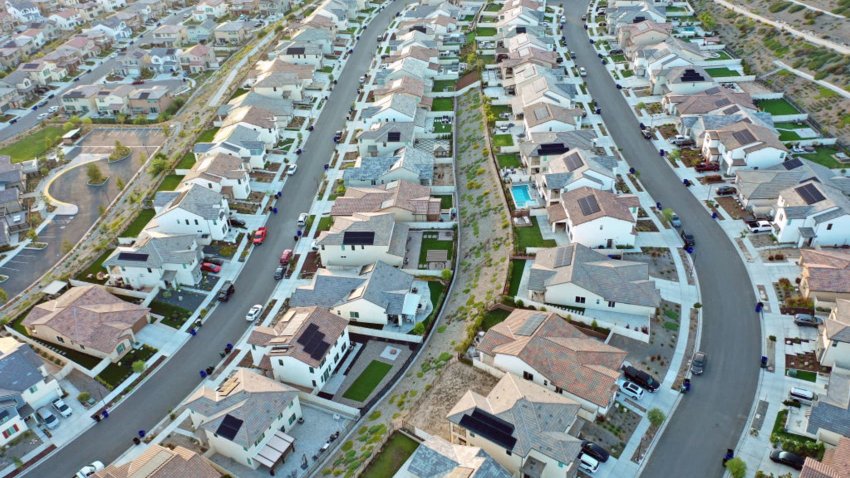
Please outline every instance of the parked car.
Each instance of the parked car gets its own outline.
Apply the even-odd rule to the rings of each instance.
[[[640,400],[643,398],[644,390],[640,386],[633,382],[629,381],[625,381],[619,384],[619,389],[620,393],[629,398],[636,400]]]
[[[682,146],[694,144],[694,141],[690,138],[682,135],[678,135],[668,141],[675,146]]]
[[[210,256],[204,256],[202,262],[211,263],[217,265],[222,266],[224,262],[222,259],[216,257]]]
[[[652,139],[653,137],[653,135],[652,130],[646,129],[642,129],[641,132],[642,136],[646,139]]]
[[[710,172],[719,171],[720,168],[718,163],[705,162],[701,162],[695,166],[695,172]]]
[[[285,249],[282,253],[280,257],[279,263],[282,265],[287,265],[290,261],[292,259],[293,253],[292,249]]]
[[[765,220],[760,220],[756,221],[748,221],[747,226],[748,230],[752,233],[772,232],[773,230],[772,226],[770,222]]]
[[[38,121],[39,120],[43,120],[48,118],[49,114],[47,113],[42,113],[37,116]]]
[[[90,464],[83,467],[76,473],[75,478],[87,478],[93,475],[97,472],[101,471],[106,467],[101,461],[95,461]]]
[[[201,270],[205,272],[214,273],[218,273],[221,271],[222,267],[219,265],[209,262],[204,262],[201,266]]]
[[[582,452],[579,456],[579,465],[580,469],[586,473],[592,474],[596,472],[599,467],[599,463],[596,459],[589,455]]]
[[[292,176],[296,174],[297,170],[297,164],[291,164],[287,170],[287,174],[288,176]]]
[[[796,314],[794,317],[794,323],[799,326],[808,327],[817,327],[823,323],[822,319],[810,314]]]
[[[694,354],[691,363],[691,373],[695,375],[702,375],[705,369],[707,357],[704,352],[699,351]]]
[[[335,143],[339,143],[342,137],[342,131],[336,131],[336,132],[333,139]]]
[[[254,245],[259,245],[263,244],[267,236],[267,227],[259,227],[253,234],[253,238],[252,240]]]
[[[44,424],[48,429],[53,429],[57,428],[60,424],[59,419],[46,407],[42,407],[37,410],[37,414],[40,422]]]
[[[274,274],[274,279],[276,280],[280,280],[284,277],[286,270],[287,269],[283,266],[279,266],[275,269]]]
[[[246,315],[246,320],[252,322],[259,318],[263,310],[263,306],[259,304],[256,304],[251,307]]]
[[[659,381],[649,374],[630,365],[625,365],[623,368],[624,375],[626,379],[637,384],[644,389],[650,392],[655,392],[660,386]]]
[[[57,106],[51,106],[48,108],[48,112],[50,113],[54,113],[58,111],[59,107]]]
[[[695,239],[693,235],[688,233],[681,229],[680,234],[680,235],[684,243],[684,247],[686,248],[695,246]]]
[[[670,219],[670,222],[673,227],[677,229],[681,227],[682,225],[681,220],[677,214],[673,213]]]
[[[719,196],[727,196],[736,194],[737,192],[736,188],[731,186],[723,186],[716,189],[716,195]]]
[[[581,77],[585,77],[587,76],[587,72],[585,68],[583,67],[579,67],[579,73]]]
[[[231,281],[226,281],[223,285],[218,294],[217,299],[222,302],[227,302],[232,294],[235,292],[235,287]]]
[[[232,217],[231,217],[227,219],[230,225],[230,226],[240,228],[245,228],[246,224],[244,220]]]
[[[61,398],[57,398],[52,402],[52,406],[61,416],[66,418],[72,415],[73,411]]]
[[[591,441],[586,440],[582,442],[582,453],[589,455],[598,461],[603,463],[607,461],[610,456],[609,452],[599,445]]]
[[[47,100],[43,100],[38,103],[39,108],[40,107],[43,107],[47,105],[48,103],[48,101]]]
[[[805,458],[791,452],[780,450],[773,450],[770,454],[771,461],[791,467],[797,470],[801,470],[804,464]]]

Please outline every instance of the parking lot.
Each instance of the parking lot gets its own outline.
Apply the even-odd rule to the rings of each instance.
[[[159,146],[165,141],[165,137],[160,127],[130,127],[126,128],[118,127],[98,127],[82,138],[78,143],[83,154],[110,154],[117,140],[134,151],[134,156],[138,158],[140,151],[144,158],[154,153]]]

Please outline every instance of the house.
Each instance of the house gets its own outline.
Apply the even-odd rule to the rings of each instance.
[[[534,179],[536,188],[544,200],[547,206],[557,204],[561,199],[561,193],[585,187],[608,191],[613,191],[616,180],[617,159],[612,156],[598,156],[581,149],[573,149],[548,161],[547,172],[534,175]]]
[[[834,446],[838,445],[841,439],[850,435],[850,370],[835,365],[830,373],[825,395],[821,393],[802,417],[804,435]]]
[[[735,123],[746,122],[772,130],[775,130],[773,119],[769,113],[759,111],[732,104],[701,115],[690,115],[680,116],[677,130],[683,135],[695,140],[696,148],[701,149],[705,135],[705,131],[719,129]]]
[[[372,105],[362,110],[361,117],[368,127],[377,124],[390,122],[411,123],[415,122],[419,108],[419,101],[416,96],[400,93],[396,93],[376,100]]]
[[[96,31],[100,31],[111,37],[112,39],[117,41],[131,38],[133,35],[132,29],[123,21],[114,16],[110,16],[101,20],[92,21],[92,26],[83,32]]]
[[[649,278],[648,265],[644,263],[612,259],[580,244],[572,244],[568,246],[545,249],[538,252],[532,265],[528,281],[529,298],[540,303],[555,304],[569,307],[589,309],[591,316],[594,310],[643,316],[648,318],[653,315],[661,300],[661,296],[653,281]]]
[[[618,246],[634,246],[636,233],[634,229],[636,224],[637,212],[640,205],[637,197],[629,194],[618,195],[607,191],[584,186],[579,188],[561,192],[560,201],[556,204],[546,207],[553,233],[563,229],[571,242],[576,242],[589,247],[612,248]]]
[[[776,239],[779,243],[794,243],[799,247],[832,246],[844,246],[850,244],[850,199],[841,190],[812,179],[801,184],[790,187],[780,192],[775,209],[776,214],[772,222]]]
[[[144,231],[132,246],[118,246],[103,263],[109,275],[110,283],[118,286],[128,285],[137,290],[143,289],[148,290],[157,287],[164,289],[174,289],[181,285],[191,287],[196,285],[203,279],[200,268],[203,257],[203,250],[198,244],[196,236],[192,234],[164,234]]]
[[[228,3],[229,9],[232,14],[239,15],[257,15],[259,12],[259,0],[229,0]]]
[[[211,18],[206,18],[203,20],[185,24],[187,35],[187,43],[192,44],[203,42],[209,42],[212,37],[213,39],[214,30],[218,24]]]
[[[99,114],[103,115],[116,116],[120,114],[129,114],[129,96],[135,89],[134,85],[122,84],[114,87],[104,87],[99,91],[95,100],[97,108]]]
[[[315,307],[297,307],[286,310],[272,326],[256,326],[249,337],[250,351],[254,366],[261,366],[266,363],[270,368],[275,380],[306,388],[313,392],[321,390],[351,347],[347,320],[323,308]]]
[[[163,24],[155,29],[152,35],[151,44],[168,48],[174,48],[185,44],[188,37],[186,27],[181,24]]]
[[[559,315],[531,310],[515,309],[505,320],[489,329],[479,343],[477,349],[480,354],[475,361],[533,382],[566,397],[582,406],[579,415],[590,421],[606,414],[616,395],[617,383],[626,352],[586,335]]]
[[[279,138],[279,132],[274,113],[259,106],[242,106],[231,109],[226,118],[222,122],[220,131],[238,126],[254,132],[257,141],[262,141],[267,149],[274,146]],[[223,140],[229,135],[223,134],[219,139]]]
[[[115,17],[124,22],[131,30],[136,31],[143,30],[144,22],[142,15],[136,11],[126,10],[119,11],[115,13]]]
[[[56,299],[41,303],[32,308],[22,322],[30,336],[95,357],[108,359],[114,363],[120,360],[132,347],[135,342],[135,336],[149,321],[149,309],[131,302],[127,302],[109,293],[105,287],[98,285],[88,285],[80,287],[73,287]]]
[[[667,93],[662,100],[662,105],[669,114],[682,116],[691,115],[703,115],[730,105],[737,105],[743,108],[752,109],[757,109],[751,96],[744,92],[739,92],[719,86],[715,86],[701,92],[693,94],[681,94]]]
[[[498,23],[496,24],[498,29],[505,29],[521,27],[535,27],[539,25],[542,13],[523,6],[519,6],[505,11],[500,14]]]
[[[347,188],[344,196],[337,197],[332,206],[330,214],[335,217],[344,216],[351,216],[361,213],[387,213],[392,214],[397,222],[410,222],[439,221],[441,209],[439,198],[430,196],[430,187],[402,180],[398,180],[376,187],[353,187]]]
[[[262,169],[265,164],[266,150],[276,143],[276,130],[261,129],[240,123],[236,123],[222,128],[214,136],[214,144],[219,146],[203,152],[213,154],[219,152],[239,157],[249,164],[250,169]],[[195,145],[196,152],[204,147],[204,142]]]
[[[271,98],[260,95],[252,91],[250,91],[232,99],[225,105],[220,106],[217,112],[217,116],[213,123],[217,126],[221,126],[226,119],[230,112],[234,109],[245,106],[258,106],[268,111],[272,114],[279,131],[285,128],[289,123],[292,117],[294,105],[292,100],[281,98]]]
[[[158,73],[170,73],[179,70],[179,61],[178,56],[181,50],[169,47],[157,47],[151,49],[148,53],[150,68]]]
[[[690,67],[694,66],[707,67],[711,66],[712,52],[701,50],[697,44],[674,38],[670,38],[658,44],[639,47],[635,52],[632,66],[636,75],[649,78],[652,83],[655,76],[673,67]]]
[[[29,0],[5,0],[5,10],[20,23],[36,22],[42,20],[42,16],[37,6]]]
[[[550,161],[573,149],[592,150],[596,148],[596,133],[590,129],[583,129],[574,131],[558,132],[533,133],[524,141],[520,142],[519,147],[520,157],[530,176],[547,170]]]
[[[34,84],[43,87],[47,87],[50,83],[60,81],[67,75],[67,71],[50,61],[43,59],[38,59],[31,62],[25,63],[19,67],[19,71],[27,73]]]
[[[776,131],[765,127],[743,121],[705,132],[702,147],[702,154],[705,161],[719,162],[721,170],[732,176],[738,169],[761,169],[777,165],[785,161],[787,154],[787,149],[780,140]]]
[[[413,148],[407,147],[402,149],[393,156],[358,158],[354,168],[345,169],[343,177],[346,186],[371,186],[385,184],[393,181],[404,180],[417,184],[431,186],[434,174],[434,156]]]
[[[649,21],[657,23],[666,23],[666,11],[662,11],[655,3],[648,0],[644,0],[636,2],[628,2],[622,5],[607,9],[605,13],[608,25],[608,34],[617,34],[617,29],[624,25],[634,24]]]
[[[685,66],[673,66],[656,71],[650,76],[651,90],[653,95],[664,95],[668,94],[683,95],[698,93],[709,89],[718,85],[714,79],[701,67],[693,65],[687,65]]]
[[[806,457],[801,472],[800,470],[799,478],[842,478],[850,476],[850,438],[844,437],[840,437],[836,446],[825,450],[823,458],[819,461],[814,458]]]
[[[554,132],[573,131],[581,128],[584,111],[579,109],[566,108],[562,106],[546,102],[542,102],[524,108],[522,112],[522,116],[525,127],[526,134],[545,132]]]
[[[190,413],[190,419],[197,436],[212,452],[231,459],[245,466],[255,470],[261,465],[271,469],[283,458],[294,451],[294,438],[287,434],[303,415],[297,389],[242,368],[236,370],[218,386],[206,383],[187,398],[183,405]]]
[[[250,76],[246,82],[255,94],[271,98],[282,98],[297,101],[305,100],[305,90],[313,81],[314,66],[310,65],[297,65],[285,62],[279,59],[275,59],[269,64],[265,65],[268,69],[252,79]]]
[[[659,44],[672,36],[673,26],[668,23],[660,23],[648,20],[643,22],[625,24],[617,26],[617,43],[625,53],[627,57],[632,58],[634,53],[644,46]]]
[[[238,21],[227,21],[218,25],[214,30],[213,34],[216,45],[233,46],[243,45],[251,34],[251,27],[248,22]]]
[[[194,184],[208,188],[221,194],[225,197],[241,200],[246,200],[251,192],[249,173],[241,159],[230,155],[220,153],[202,157],[184,177],[182,183],[184,187],[189,187]]]
[[[321,232],[315,242],[323,265],[327,267],[362,267],[380,261],[395,267],[403,267],[405,257],[409,228],[407,224],[396,221],[392,213],[356,213],[351,216],[337,216],[330,230]]]
[[[415,139],[416,127],[414,123],[410,122],[387,122],[383,123],[373,123],[370,128],[361,131],[357,139],[358,151],[361,157],[391,156],[398,149],[412,145]]]
[[[198,44],[185,50],[179,50],[178,56],[180,67],[186,72],[190,74],[194,74],[216,68],[219,66],[213,49],[202,44]]]
[[[83,22],[78,12],[72,8],[64,8],[51,13],[48,20],[54,23],[62,30],[73,30],[80,26]]]
[[[335,35],[336,26],[318,28],[306,26],[293,35],[292,42],[297,46],[306,44],[319,47],[324,54],[333,54],[334,50]],[[285,46],[292,46],[292,43],[284,43]],[[316,16],[313,18],[324,18],[326,17]]]
[[[156,194],[154,200],[154,207],[156,214],[149,224],[146,229],[165,234],[193,234],[197,236],[200,244],[206,245],[215,240],[224,240],[230,230],[227,218],[230,214],[227,199],[220,193],[197,184],[192,184],[177,191],[163,191]]]
[[[288,45],[283,47],[278,53],[278,57],[282,60],[288,63],[303,65],[310,65],[317,69],[321,68],[323,63],[324,55],[325,54],[320,46],[308,43],[296,42],[290,42]]]
[[[580,405],[566,397],[559,395],[531,382],[523,380],[507,372],[485,397],[469,389],[448,413],[451,443],[479,447],[492,457],[513,476],[535,476],[543,478],[566,477],[576,477],[578,456],[581,451],[581,441],[569,433],[576,421]]]
[[[387,65],[386,72],[386,81],[391,81],[405,77],[410,77],[427,80],[435,78],[440,72],[440,66],[436,63],[425,61],[409,56]]]
[[[22,196],[26,191],[26,176],[20,163],[12,164],[10,156],[0,155],[0,246],[16,246],[30,227],[28,220],[28,209],[24,205]]]
[[[223,475],[207,458],[181,446],[170,448],[155,444],[150,444],[140,455],[126,463],[119,465],[113,463],[102,470],[94,473],[90,478],[176,478],[180,475],[195,478],[219,478]]]
[[[821,366],[833,368],[837,366],[843,368],[850,366],[850,300],[844,299],[836,299],[835,304],[828,317],[824,322],[823,326],[819,328],[819,335],[817,345],[817,351],[818,361]]]
[[[133,89],[128,96],[128,102],[130,113],[136,115],[154,116],[168,112],[174,102],[174,98],[167,86],[161,85],[147,86],[137,87]]]
[[[514,86],[517,79],[515,75],[515,71],[525,71],[527,67],[532,65],[546,69],[554,69],[558,67],[558,57],[556,53],[552,51],[541,49],[531,46],[524,46],[516,50],[508,50],[497,45],[497,54],[500,78],[504,87]],[[525,36],[528,34],[522,34],[519,36]]]
[[[224,0],[203,0],[196,5],[193,14],[193,18],[197,21],[202,21],[208,18],[218,19],[228,14],[228,7]]]
[[[47,41],[47,38],[44,31],[38,28],[30,28],[18,34],[16,38],[17,41],[27,41],[28,45],[32,45],[34,48],[38,49],[44,46]]]
[[[126,76],[132,76],[136,77],[140,76],[143,70],[151,68],[152,63],[152,59],[149,51],[138,48],[132,48],[117,59],[120,68],[119,72]]]
[[[27,421],[37,408],[50,404],[52,400],[61,397],[63,393],[57,381],[49,375],[43,361],[29,345],[18,342],[14,337],[0,337],[0,430],[0,446],[4,446],[13,440],[18,439],[28,428]]]
[[[298,287],[290,298],[290,306],[295,307],[319,306],[329,309],[334,313],[355,323],[360,323],[384,325],[391,324],[400,326],[405,322],[415,322],[423,300],[427,300],[427,285],[419,292],[422,283],[415,281],[413,276],[382,262],[378,262],[373,265],[366,266],[354,275],[345,275],[341,272],[332,272],[326,269],[319,269],[310,285]]]
[[[418,446],[414,452],[394,474],[392,478],[424,478],[447,477],[482,478],[512,478],[511,474],[506,470],[485,451],[481,447],[477,447],[453,444],[438,436],[432,435]]]
[[[850,253],[839,250],[819,249],[801,249],[799,263],[802,268],[799,286],[800,292],[805,298],[814,300],[816,306],[823,307],[834,306],[839,299],[850,300]]]
[[[574,85],[560,82],[553,76],[534,65],[528,65],[514,71],[517,78],[516,89],[516,98],[512,99],[513,114],[520,114],[530,107],[546,103],[568,109],[573,108],[573,100],[577,93]],[[533,78],[525,79],[526,71],[533,73]]]

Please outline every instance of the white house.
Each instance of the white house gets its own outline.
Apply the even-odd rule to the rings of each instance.
[[[516,97],[512,102],[513,110],[516,114],[523,112],[526,108],[545,103],[569,109],[573,107],[573,100],[576,94],[575,85],[560,82],[551,75],[535,65],[526,65],[523,70],[531,69],[538,72],[528,80],[520,81],[522,72],[515,70],[517,82],[515,87]]]
[[[275,113],[258,106],[250,105],[252,106],[242,106],[231,109],[225,119],[222,123],[220,131],[238,125],[248,129],[256,133],[256,140],[263,142],[267,148],[274,146],[279,138],[279,131],[275,119]],[[216,136],[222,141],[230,137],[226,132]]]
[[[536,27],[540,22],[541,13],[524,6],[518,6],[502,13],[497,24],[497,28],[502,29],[521,27]]]
[[[553,233],[561,230],[565,231],[570,241],[594,248],[600,247],[609,248],[634,245],[636,235],[635,228],[640,199],[633,195],[617,195],[611,192],[585,186],[562,192],[559,203],[546,207]]]
[[[407,181],[422,185],[431,185],[433,180],[435,160],[434,156],[412,147],[406,147],[397,152],[395,156],[369,157],[362,157],[357,160],[354,167],[345,169],[343,177],[346,186],[360,186],[379,185],[401,180]]]
[[[403,267],[409,230],[406,223],[397,222],[392,213],[356,213],[352,216],[344,216],[336,217],[331,229],[321,233],[315,243],[318,248],[322,263],[326,267],[361,267],[380,261],[395,267]]]
[[[275,379],[314,391],[321,390],[351,347],[348,331],[348,321],[324,308],[316,307],[295,307],[287,310],[270,326],[256,326],[248,339],[253,365],[258,366],[267,360]]]
[[[419,102],[417,97],[407,94],[397,93],[385,97],[376,101],[370,106],[364,109],[362,113],[362,118],[368,128],[374,124],[399,122],[402,123],[411,123],[415,121]]]
[[[197,438],[214,452],[255,470],[262,465],[271,469],[282,459],[293,452],[295,439],[287,434],[302,416],[298,390],[249,370],[238,368],[217,387],[208,381],[185,400],[184,406],[190,413],[190,419]]]
[[[62,30],[73,30],[77,27],[82,24],[82,20],[76,10],[70,8],[66,8],[52,12],[48,19],[57,25]]]
[[[219,153],[202,157],[184,177],[182,184],[186,187],[195,184],[202,186],[217,192],[228,198],[243,200],[247,199],[251,192],[249,173],[242,160],[234,156]]]
[[[332,206],[330,214],[335,217],[340,216],[350,216],[360,213],[387,213],[392,214],[397,222],[416,222],[436,221],[440,220],[441,210],[440,198],[430,196],[431,191],[430,187],[406,181],[394,181],[383,185],[374,187],[351,187],[347,188],[344,196],[337,197]]]
[[[774,218],[772,222],[776,239],[780,243],[795,243],[797,247],[836,246],[850,245],[850,199],[837,188],[821,183],[815,178],[788,188],[780,193],[776,205]]]
[[[722,170],[731,175],[740,169],[761,169],[776,165],[785,161],[787,154],[787,149],[780,140],[776,131],[765,127],[744,121],[705,131],[702,146],[702,157],[707,161],[719,162]]]
[[[538,302],[580,308],[651,317],[660,303],[661,296],[653,281],[649,278],[648,265],[644,263],[612,259],[580,244],[572,244],[568,246],[545,249],[538,252],[532,265],[528,280],[529,298]]]
[[[202,21],[209,17],[217,19],[227,15],[227,3],[223,0],[204,0],[194,6],[193,19],[197,21]]]
[[[526,134],[546,132],[554,132],[573,131],[581,128],[582,124],[583,110],[567,108],[549,103],[544,102],[523,108],[523,120],[525,127]]]
[[[414,123],[410,122],[388,122],[386,123],[373,123],[369,129],[361,131],[357,139],[358,151],[361,157],[390,156],[396,151],[401,148],[413,145],[416,135],[416,128]]]
[[[103,263],[109,274],[109,282],[114,285],[128,285],[136,289],[175,288],[179,285],[194,286],[199,283],[202,277],[200,269],[203,253],[194,234],[174,235],[143,231],[138,240],[131,246],[119,246]]]
[[[207,244],[215,240],[225,240],[229,230],[228,218],[230,214],[229,206],[225,197],[220,193],[196,184],[193,184],[178,191],[163,191],[156,194],[154,200],[154,208],[157,213],[145,229],[168,234],[192,234],[197,236],[199,244]]]
[[[281,50],[278,55],[283,61],[294,64],[303,65],[310,65],[317,69],[322,68],[325,53],[320,46],[307,43],[293,42]]]
[[[698,66],[688,65],[690,66],[674,66],[660,70],[651,75],[650,79],[653,95],[660,95],[671,94],[682,95],[695,94],[709,89],[718,85],[715,81],[705,70]]]
[[[5,3],[6,11],[15,18],[18,22],[23,23],[36,22],[42,20],[42,16],[37,6],[29,0],[6,0]]]
[[[820,330],[817,352],[819,362],[822,366],[829,367],[838,366],[844,368],[850,367],[850,300],[844,299],[837,299],[829,316]]]
[[[613,191],[616,178],[617,159],[612,156],[597,156],[586,150],[575,148],[548,161],[546,172],[534,174],[535,186],[547,205],[556,205],[561,199],[561,193],[585,187],[609,191]]]

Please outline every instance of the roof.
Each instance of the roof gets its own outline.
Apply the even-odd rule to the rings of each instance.
[[[743,148],[746,153],[750,153],[764,148],[771,147],[783,151],[787,151],[785,145],[779,140],[779,136],[775,130],[762,126],[756,125],[746,121],[736,123],[724,126],[718,129],[706,131],[706,135],[713,140],[717,140],[724,145],[727,151]]]
[[[804,158],[794,158],[778,165],[756,170],[742,170],[736,171],[736,186],[740,195],[748,200],[759,199],[776,199],[783,190],[811,179],[816,179],[820,182],[834,187],[846,194],[850,194],[850,178],[840,174],[838,170],[831,169]]]
[[[582,111],[577,109],[571,109],[549,103],[539,103],[534,105],[524,107],[523,111],[525,122],[530,128],[551,121],[557,121],[572,125],[576,125],[582,116]]]
[[[626,356],[626,352],[588,336],[556,314],[516,308],[505,320],[489,329],[479,344],[478,349],[491,356],[500,355],[516,356],[541,374],[553,385],[604,408],[608,406],[616,388],[616,382],[620,375],[619,370]]]
[[[614,170],[618,164],[614,156],[597,156],[585,150],[576,148],[549,161],[548,166],[548,172],[544,173],[547,188],[561,190],[579,179],[585,178],[601,186],[601,182],[593,175],[585,174],[589,172],[593,172],[601,176],[607,177],[613,181],[615,177]],[[563,207],[559,208],[564,211]]]
[[[333,314],[325,308],[314,306],[312,307],[296,307],[288,309],[273,326],[261,326],[255,327],[248,339],[248,344],[271,347],[270,356],[289,356],[318,369],[326,354],[344,333],[348,325],[348,320]]]
[[[836,447],[825,450],[822,460],[819,462],[813,458],[807,457],[798,478],[847,478],[850,474],[850,438],[841,436]]]
[[[0,185],[9,186],[14,186],[23,183],[25,177],[22,166],[19,164],[11,162],[11,157],[6,155],[0,155]]]
[[[449,421],[468,429],[483,421],[498,424],[494,434],[488,433],[490,427],[482,427],[486,432],[477,434],[488,440],[497,444],[523,458],[528,457],[533,450],[567,465],[572,465],[581,450],[581,441],[567,433],[575,421],[580,407],[576,402],[507,372],[486,396],[468,390],[447,414]]]
[[[297,288],[290,299],[290,305],[294,307],[309,306],[320,306],[330,308],[352,301],[362,299],[372,303],[384,309],[388,315],[402,315],[405,298],[410,292],[415,277],[378,260],[373,266],[367,266],[359,274],[352,276],[332,273],[325,269],[320,269],[314,277],[313,281],[310,285]]]
[[[743,107],[751,109],[757,109],[750,95],[746,93],[736,92],[732,90],[718,86],[710,88],[702,92],[686,95],[681,95],[670,93],[665,96],[665,102],[675,104],[678,115],[687,115],[704,114],[725,106],[736,104]]]
[[[248,173],[241,159],[234,156],[221,153],[217,153],[213,155],[204,156],[201,160],[196,163],[183,180],[184,183],[196,178],[200,178],[218,182],[224,179],[246,179]]]
[[[127,463],[121,465],[111,464],[104,469],[94,474],[91,478],[221,478],[221,473],[205,458],[192,451],[177,445],[172,450],[157,444],[152,444],[141,453],[138,457]]]
[[[223,128],[240,123],[245,123],[267,129],[272,129],[276,127],[274,117],[275,119],[275,113],[258,106],[250,105],[237,107],[229,111],[228,115],[222,123],[221,127]]]
[[[401,146],[410,144],[413,139],[415,126],[413,122],[384,122],[380,123],[374,123],[369,129],[362,131],[358,137],[358,141],[373,141],[379,143],[397,143]]]
[[[850,293],[850,253],[839,250],[829,249],[800,249],[801,257],[800,263],[804,270],[808,289],[812,292]]]
[[[105,287],[97,285],[73,287],[57,299],[44,302],[35,306],[22,323],[28,328],[39,326],[45,326],[70,339],[75,343],[103,353],[112,353],[118,344],[131,337],[130,331],[139,321],[147,319],[149,308],[122,300],[108,292]]]
[[[828,318],[824,323],[826,336],[829,340],[846,343],[850,343],[850,300],[842,299],[836,299],[836,304]]]
[[[134,245],[129,247],[119,246],[103,263],[104,267],[125,267],[159,269],[165,264],[187,266],[199,261],[202,257],[202,249],[198,247],[195,234],[168,235],[152,233],[141,234]]]
[[[831,431],[843,436],[850,436],[850,411],[847,406],[850,402],[850,371],[834,365],[830,374],[826,397],[822,396],[812,405],[807,426],[807,432],[813,435],[817,435],[820,429]]]
[[[838,217],[850,214],[850,199],[839,190],[831,186],[821,183],[815,179],[811,179],[783,190],[779,196],[779,206],[783,208],[787,217],[793,219],[807,218],[811,217],[818,223]]]
[[[531,133],[530,137],[530,141],[524,141],[519,144],[520,151],[525,157],[546,156],[555,154],[559,155],[571,149],[576,148],[587,150],[591,150],[595,148],[594,140],[597,138],[596,133],[591,129],[584,129],[580,130],[563,132],[553,132]],[[554,145],[559,146],[556,153],[549,152]]]
[[[185,407],[203,418],[199,427],[210,433],[218,433],[220,425],[225,421],[231,434],[227,439],[243,447],[253,447],[256,441],[266,433],[277,418],[298,396],[297,390],[289,386],[245,369],[238,369],[215,389],[212,384],[206,383],[186,399]]]
[[[602,218],[612,218],[632,223],[637,221],[629,209],[640,206],[636,196],[629,194],[615,195],[617,194],[585,186],[562,193],[560,203],[573,226],[590,222]]]
[[[44,379],[40,368],[44,365],[41,359],[29,345],[19,342],[12,337],[0,337],[0,395],[4,395],[8,392],[22,392],[39,383]]]
[[[170,201],[163,211],[157,214],[155,219],[170,211],[177,209],[181,209],[201,217],[207,220],[216,220],[220,219],[223,212],[221,208],[221,204],[224,199],[220,193],[199,185],[193,184],[179,191],[176,197]],[[155,197],[161,195],[158,192]]]
[[[420,478],[511,478],[512,474],[506,470],[485,451],[478,447],[453,444],[437,436],[431,436],[421,443],[409,458],[404,468],[411,477]]]
[[[375,89],[374,94],[376,98],[380,98],[397,93],[401,93],[421,97],[425,96],[425,85],[422,80],[408,76],[403,76],[403,77],[392,80],[382,87]]]
[[[528,286],[532,291],[544,291],[547,287],[559,284],[571,283],[597,294],[609,301],[657,308],[661,299],[660,294],[653,281],[649,278],[648,265],[644,263],[612,259],[578,243],[538,251],[530,272]]]
[[[434,173],[434,156],[413,148],[405,147],[400,150],[396,156],[382,157],[371,157],[361,158],[359,166],[344,170],[344,181],[375,181],[380,180],[388,173],[402,169],[412,172],[422,181],[431,181]]]
[[[377,212],[384,211],[390,208],[399,208],[410,212],[415,215],[432,215],[440,213],[440,200],[430,196],[430,187],[402,180],[388,183],[384,185],[372,187],[348,187],[343,197],[337,197],[332,206],[331,211],[331,216],[346,216],[364,212]]]
[[[318,246],[345,246],[349,245],[378,246],[386,247],[389,254],[401,257],[405,254],[409,228],[407,224],[401,222],[397,223],[393,214],[387,213],[357,213],[352,216],[337,216],[330,230],[321,232],[316,241]]]

